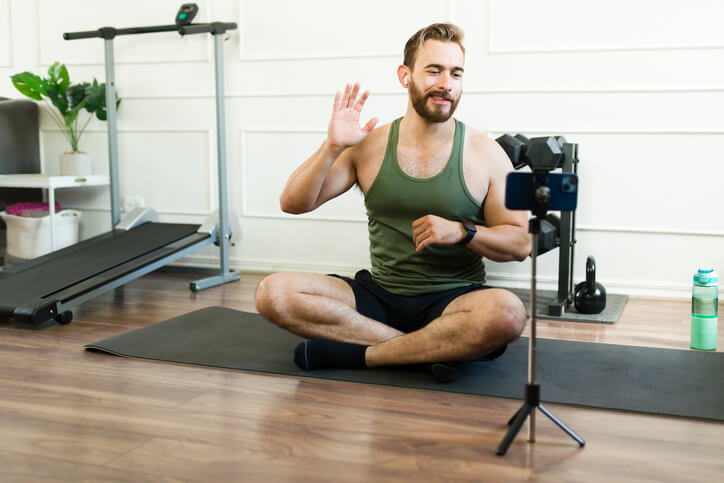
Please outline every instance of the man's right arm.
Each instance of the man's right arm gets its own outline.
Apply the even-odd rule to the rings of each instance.
[[[293,172],[280,196],[281,209],[286,213],[300,214],[312,211],[327,201],[345,192],[353,186],[356,181],[356,173],[352,159],[352,148],[346,149],[341,152],[330,145],[327,139],[322,146],[307,160]]]
[[[379,119],[373,117],[363,128],[359,127],[359,115],[370,92],[365,92],[357,99],[359,84],[353,86],[347,85],[343,94],[337,93],[334,100],[333,113],[329,125],[327,138],[319,150],[300,166],[290,177],[280,197],[280,204],[283,211],[295,214],[305,213],[315,209],[327,201],[345,192],[355,184],[357,178],[354,162],[354,146],[364,139],[374,128]]]

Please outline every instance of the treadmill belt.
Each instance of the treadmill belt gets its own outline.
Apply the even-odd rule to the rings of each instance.
[[[199,225],[159,223],[146,223],[128,231],[116,230],[89,239],[77,244],[5,270],[0,271],[0,305],[4,308],[21,305],[27,301],[44,297],[109,270],[131,260],[141,257],[164,246],[184,238],[197,232]]]

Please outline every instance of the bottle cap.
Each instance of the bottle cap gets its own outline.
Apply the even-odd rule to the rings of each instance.
[[[703,268],[700,268],[694,276],[693,279],[695,284],[702,286],[713,286],[718,284],[718,275],[713,268],[707,267]]]

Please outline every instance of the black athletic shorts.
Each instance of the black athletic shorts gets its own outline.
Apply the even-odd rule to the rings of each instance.
[[[373,280],[368,270],[360,270],[356,274],[354,279],[334,274],[329,275],[346,281],[351,287],[354,293],[358,312],[366,316],[406,333],[420,329],[439,317],[450,302],[461,295],[474,291],[486,289],[491,287],[481,284],[471,284],[466,286],[425,294],[410,296],[399,295],[391,293],[380,286]],[[502,354],[507,346],[503,346],[489,355],[486,359],[495,358]]]
[[[354,292],[357,310],[361,314],[383,323],[406,333],[420,329],[439,317],[450,302],[461,295],[478,290],[490,288],[482,284],[476,284],[435,292],[411,296],[399,295],[390,292],[378,285],[372,278],[369,270],[360,270],[356,274],[354,279],[334,274],[330,275],[346,281],[350,285]]]

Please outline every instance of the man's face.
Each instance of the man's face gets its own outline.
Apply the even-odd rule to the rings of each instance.
[[[409,93],[411,102],[415,110],[422,118],[431,122],[445,122],[452,116],[459,102],[462,92],[462,83],[464,55],[458,44],[453,42],[445,42],[434,40],[427,40],[418,51],[417,55],[409,81]]]

